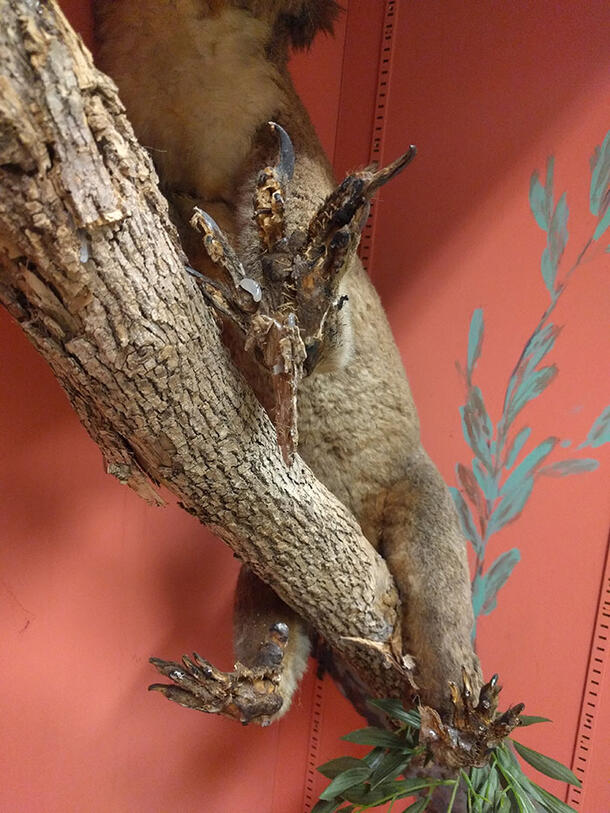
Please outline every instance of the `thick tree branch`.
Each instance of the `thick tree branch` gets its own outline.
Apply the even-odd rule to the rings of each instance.
[[[161,483],[178,496],[185,508],[215,530],[255,572],[326,637],[366,679],[373,695],[395,694],[408,684],[400,653],[396,589],[384,562],[366,541],[353,517],[316,479],[299,457],[290,469],[284,465],[270,421],[229,360],[212,315],[192,279],[184,271],[185,262],[149,157],[136,141],[112,82],[93,67],[90,55],[53,2],[43,5],[25,0],[0,0],[0,294],[1,300],[51,366],[87,430],[102,450],[107,470],[150,501],[160,502],[150,481]]]

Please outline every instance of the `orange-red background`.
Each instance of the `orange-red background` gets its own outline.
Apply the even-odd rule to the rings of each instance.
[[[230,615],[237,565],[230,551],[178,508],[152,509],[103,472],[99,453],[82,428],[49,371],[5,313],[0,314],[2,528],[0,590],[2,634],[0,809],[8,811],[262,811],[293,813],[302,811],[315,684],[311,669],[290,713],[278,725],[263,731],[182,710],[144,690],[154,676],[148,655],[170,656],[196,648],[225,669],[231,665]],[[605,3],[559,4],[546,0],[528,4],[471,3],[456,0],[396,4],[392,73],[386,110],[385,159],[393,158],[413,141],[421,152],[414,166],[382,194],[370,267],[388,310],[420,410],[424,443],[451,485],[455,462],[469,460],[458,417],[464,393],[453,363],[465,357],[469,318],[474,307],[485,307],[485,343],[476,374],[497,420],[507,376],[548,301],[538,268],[544,237],[528,211],[527,190],[531,171],[556,155],[556,190],[568,190],[571,260],[590,232],[587,198],[590,154],[608,129],[608,24]],[[528,712],[549,715],[556,723],[522,731],[521,740],[571,764],[607,542],[609,459],[603,446],[597,472],[564,479],[541,478],[521,518],[492,541],[493,553],[519,546],[523,559],[500,594],[497,609],[479,623],[479,647],[485,670],[501,672],[505,703],[527,700]],[[310,54],[293,59],[294,76],[339,172],[368,161],[384,9],[383,0],[350,0],[334,41],[321,38]],[[528,407],[527,419],[538,441],[551,434],[579,442],[607,403],[608,313],[607,257],[579,269],[556,314],[565,327],[553,355],[561,372],[549,391]],[[600,702],[583,810],[602,813],[610,808],[608,777],[610,703],[607,689]],[[318,756],[320,763],[347,750],[338,737],[362,723],[326,679]],[[90,42],[90,10],[86,0],[65,2],[72,21]]]

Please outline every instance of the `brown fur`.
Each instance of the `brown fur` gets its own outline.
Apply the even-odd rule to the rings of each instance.
[[[289,227],[305,224],[334,185],[331,170],[285,68],[285,45],[307,45],[318,29],[329,30],[337,5],[329,0],[240,0],[206,3],[201,0],[101,0],[98,4],[101,67],[114,76],[140,140],[151,148],[165,189],[180,211],[186,213],[194,201],[210,212],[235,239],[246,267],[256,267],[259,250],[252,223],[251,197],[256,171],[274,158],[277,147],[265,124],[270,118],[280,123],[293,139],[298,163],[287,193]],[[340,369],[305,379],[299,393],[300,453],[323,483],[355,514],[372,544],[384,554],[402,596],[404,648],[415,656],[424,701],[438,708],[447,708],[449,679],[460,683],[462,665],[471,672],[475,689],[480,683],[479,665],[469,640],[473,621],[465,546],[448,490],[420,444],[418,420],[402,365],[380,302],[359,261],[353,260],[342,285],[349,299],[332,343],[345,345]],[[244,572],[236,614],[236,652],[247,663],[268,626],[279,619],[290,624],[292,639],[285,661],[284,712],[304,665],[309,643],[304,625],[261,584]]]

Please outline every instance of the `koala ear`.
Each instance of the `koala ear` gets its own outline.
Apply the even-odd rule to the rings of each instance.
[[[318,31],[323,31],[328,34],[332,34],[334,22],[342,8],[336,0],[303,0],[303,2],[296,4],[294,10],[280,14],[277,25],[282,34],[293,48],[305,48],[309,47]]]

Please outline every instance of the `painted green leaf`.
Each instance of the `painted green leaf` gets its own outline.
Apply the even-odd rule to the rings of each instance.
[[[562,258],[568,239],[567,223],[569,212],[566,197],[566,193],[564,193],[559,200],[554,210],[548,234],[548,243],[551,262],[556,271]]]
[[[492,468],[489,445],[493,434],[493,426],[486,410],[481,390],[475,386],[469,388],[466,404],[460,408],[464,436],[471,449],[490,472]]]
[[[531,433],[531,427],[525,427],[520,430],[514,438],[507,451],[506,456],[505,468],[508,469],[512,468],[521,450],[527,441]]]
[[[550,214],[547,208],[547,199],[545,189],[540,182],[538,169],[532,173],[530,181],[529,198],[530,208],[538,225],[542,230],[547,231],[550,219]]]
[[[549,777],[580,787],[581,783],[571,770],[559,762],[551,758],[525,746],[513,739],[512,743],[519,756],[538,771]]]
[[[551,296],[554,298],[556,293],[556,286],[555,286],[557,267],[552,262],[550,250],[547,246],[543,252],[541,258],[541,271],[544,283]]]
[[[483,542],[474,524],[471,513],[460,491],[454,487],[450,487],[451,495],[455,504],[463,533],[466,539],[470,540],[476,552],[480,555],[483,551]]]
[[[514,489],[503,497],[499,505],[494,511],[490,519],[487,532],[488,536],[496,532],[519,517],[532,491],[534,482],[532,476],[527,476],[520,483],[520,487]]]
[[[456,475],[459,482],[466,495],[476,510],[479,517],[486,515],[486,506],[478,483],[472,471],[461,463],[456,464]]]
[[[467,368],[469,376],[471,376],[477,361],[481,353],[484,329],[483,314],[482,308],[478,308],[473,312],[469,332],[468,345]]]
[[[487,501],[493,502],[498,495],[497,483],[494,475],[489,472],[487,468],[485,468],[479,459],[474,458],[472,462],[472,468],[475,479]]]
[[[597,460],[590,458],[583,458],[581,459],[571,459],[557,462],[544,467],[539,470],[538,474],[553,477],[559,477],[593,471],[598,468],[599,464]]]
[[[524,407],[527,403],[537,397],[552,383],[558,372],[557,365],[553,364],[535,371],[521,381],[516,392],[512,398],[507,410],[505,423],[507,429],[512,423],[517,415]]]
[[[500,555],[488,570],[484,576],[484,595],[481,607],[480,614],[485,615],[489,614],[496,607],[497,601],[497,595],[499,591],[509,578],[515,566],[520,560],[521,557],[518,549],[513,549]]]
[[[386,730],[374,727],[367,727],[353,731],[342,737],[342,739],[353,743],[372,746],[377,746],[385,748],[398,749],[403,748],[404,745],[397,736]]]
[[[332,800],[338,796],[343,795],[346,790],[362,783],[370,776],[370,769],[365,765],[361,765],[356,767],[350,768],[337,776],[320,795],[320,800]]]
[[[361,766],[361,760],[354,757],[344,756],[329,761],[318,767],[317,770],[329,779],[333,779],[341,773],[351,768]]]
[[[597,241],[602,235],[610,225],[610,207],[607,203],[604,213],[596,227],[593,237],[593,239]]]
[[[530,372],[537,367],[540,362],[544,357],[553,347],[557,338],[561,332],[562,327],[550,323],[540,330],[536,330],[529,340],[523,353],[526,373]]]
[[[588,434],[586,441],[577,448],[581,449],[589,446],[596,448],[606,443],[610,443],[610,406],[608,406],[596,420]]]
[[[591,213],[595,216],[599,216],[602,202],[610,184],[610,129],[606,135],[601,147],[596,147],[591,160],[591,168],[592,172],[590,190],[590,207]]]
[[[520,490],[525,487],[526,480],[539,469],[543,462],[553,450],[559,441],[558,438],[552,437],[546,439],[536,446],[523,460],[515,469],[506,481],[500,491],[500,495],[504,497],[510,497],[512,492]]]
[[[476,575],[473,580],[472,585],[472,602],[473,612],[476,620],[482,613],[482,609],[485,601],[485,583],[486,581],[484,576]]]

